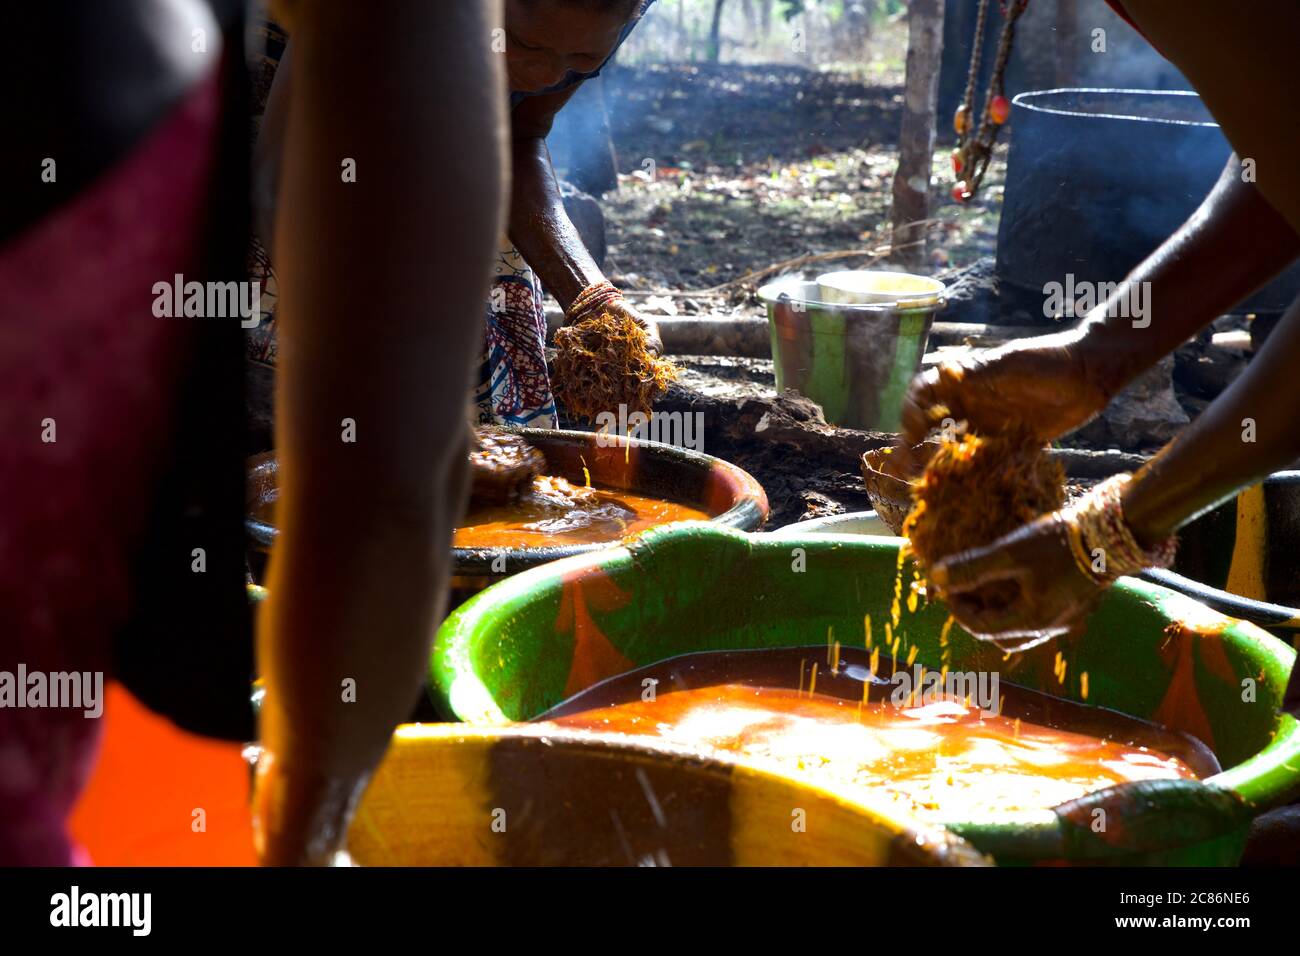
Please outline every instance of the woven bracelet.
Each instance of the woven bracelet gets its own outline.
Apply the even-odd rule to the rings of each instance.
[[[1178,540],[1172,536],[1148,552],[1135,539],[1123,514],[1122,495],[1132,475],[1124,473],[1107,479],[1089,491],[1085,496],[1061,512],[1072,553],[1081,572],[1100,583],[1108,583],[1121,576],[1133,574],[1148,568],[1167,568],[1172,564]]]
[[[588,286],[575,298],[566,311],[566,317],[570,323],[575,323],[606,308],[610,303],[623,299],[622,293],[609,281],[605,280]]]

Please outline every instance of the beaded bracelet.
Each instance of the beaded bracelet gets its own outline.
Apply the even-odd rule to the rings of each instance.
[[[1121,576],[1134,574],[1149,567],[1166,568],[1172,564],[1178,539],[1171,537],[1147,552],[1135,539],[1123,514],[1122,494],[1132,476],[1126,472],[1111,477],[1093,488],[1082,498],[1062,511],[1061,516],[1075,563],[1083,574],[1100,583],[1109,583]],[[1096,558],[1101,558],[1101,568],[1096,567]]]
[[[623,294],[608,280],[591,284],[583,289],[566,310],[566,317],[570,323],[575,323],[602,310],[612,302],[622,300]]]

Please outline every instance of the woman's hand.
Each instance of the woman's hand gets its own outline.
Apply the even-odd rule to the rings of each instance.
[[[663,347],[657,324],[651,319],[644,316],[623,298],[619,297],[608,303],[603,309],[617,316],[625,316],[631,319],[645,331],[648,339],[647,346],[650,352],[656,355],[661,355]]]
[[[283,761],[264,749],[257,758],[252,799],[255,849],[263,866],[329,866],[346,865],[346,833],[353,809],[366,781],[366,775],[324,777],[316,774],[304,775],[286,771]]]
[[[503,504],[519,497],[531,487],[534,478],[544,470],[546,463],[543,455],[519,436],[496,428],[481,426],[472,431],[469,460],[471,476],[471,501],[478,504]]]
[[[963,627],[978,637],[1018,638],[1058,636],[1080,630],[1105,589],[1103,583],[1084,574],[1075,561],[1065,521],[1059,512],[1044,516],[983,547],[960,553],[936,564],[930,570],[929,579]]]
[[[1028,427],[1045,443],[1082,426],[1104,408],[1113,393],[1086,364],[1079,334],[1071,332],[1022,340],[933,367],[915,377],[904,402],[902,431],[906,448],[919,443],[943,417],[967,421],[972,431],[990,433],[1004,430],[1010,422]]]

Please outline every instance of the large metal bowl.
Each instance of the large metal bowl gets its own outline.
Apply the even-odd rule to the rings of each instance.
[[[933,320],[945,302],[942,294],[917,307],[900,307],[894,304],[846,305],[822,301],[818,284],[796,278],[778,280],[757,290],[767,309],[777,390],[791,388],[820,405],[828,423],[864,430],[898,430],[906,388],[921,365]]]
[[[1001,650],[948,623],[950,610],[939,600],[919,605],[899,619],[915,665],[1002,674],[1001,680],[1080,704],[1109,709],[1196,736],[1212,749],[1223,771],[1198,781],[1146,781],[1110,787],[1049,809],[1019,812],[1000,819],[970,817],[957,808],[940,822],[1004,864],[1098,863],[1172,865],[1223,865],[1237,862],[1252,815],[1289,801],[1300,789],[1300,722],[1280,708],[1296,652],[1252,624],[1226,619],[1180,594],[1128,577],[1107,591],[1083,634],[1068,644],[1045,645],[1007,659]],[[689,652],[816,645],[823,652],[830,636],[861,646],[865,616],[888,621],[899,570],[899,539],[848,535],[753,535],[690,521],[651,530],[626,544],[526,572],[477,595],[440,627],[430,665],[431,686],[441,710],[478,725],[533,719],[601,680]],[[813,573],[791,573],[791,553],[797,547]],[[1258,696],[1241,694],[1244,679],[1252,680]],[[1070,664],[1062,680],[1061,653]],[[915,570],[903,563],[903,581]]]
[[[535,429],[521,429],[517,432],[547,458],[546,472],[583,485],[588,476],[593,485],[670,499],[703,510],[720,526],[747,531],[759,530],[770,511],[765,493],[756,479],[735,465],[704,453],[657,442],[625,438],[609,439],[590,432]],[[595,544],[569,544],[535,548],[453,548],[452,606],[505,577],[558,559],[593,552],[618,542]],[[278,471],[273,451],[248,460],[248,515],[244,526],[255,549],[268,551],[277,534],[274,518]]]

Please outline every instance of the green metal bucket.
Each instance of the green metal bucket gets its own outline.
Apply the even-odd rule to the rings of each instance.
[[[821,405],[827,422],[857,429],[898,430],[907,387],[920,367],[934,318],[945,302],[942,294],[934,294],[909,307],[907,299],[891,304],[848,304],[822,301],[818,284],[794,279],[777,280],[757,290],[767,309],[777,391],[790,388]]]
[[[845,646],[864,642],[864,614],[884,622],[893,599],[899,541],[849,536],[782,537],[738,532],[694,521],[652,530],[622,546],[536,568],[497,584],[452,613],[439,631],[429,673],[435,704],[461,720],[484,724],[531,719],[599,680],[688,652],[822,644],[830,633]],[[1296,652],[1254,625],[1227,618],[1182,595],[1136,579],[1124,579],[1107,593],[1083,637],[1070,647],[1066,683],[1056,680],[1055,642],[1006,660],[1000,650],[954,627],[949,637],[950,669],[1001,673],[1006,682],[1083,703],[1079,674],[1090,674],[1086,705],[1108,708],[1197,736],[1214,751],[1224,771],[1203,781],[1160,781],[1118,785],[1056,807],[986,822],[950,818],[942,823],[1003,864],[1103,863],[1173,865],[1231,865],[1239,858],[1251,817],[1300,791],[1300,723],[1279,708]],[[940,635],[948,610],[938,603],[903,612],[896,634],[927,668],[940,667]]]

